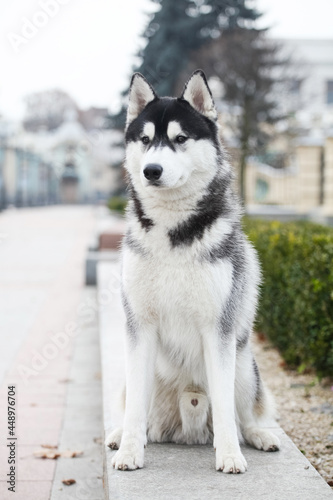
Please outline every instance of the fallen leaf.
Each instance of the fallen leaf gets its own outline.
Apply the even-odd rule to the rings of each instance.
[[[34,456],[37,458],[48,459],[56,459],[60,457],[60,452],[54,450],[50,450],[46,449],[47,450],[43,450],[34,452]]]
[[[62,483],[66,485],[71,485],[76,483],[76,480],[72,479],[65,479],[67,480],[62,480]]]
[[[34,456],[37,458],[48,459],[56,459],[60,457],[67,458],[74,458],[79,456],[83,454],[83,451],[74,451],[68,450],[62,451],[51,449],[44,449],[46,450],[41,450],[34,452]]]
[[[76,451],[66,450],[62,452],[61,453],[61,457],[70,458],[74,458],[83,455],[83,451]]]

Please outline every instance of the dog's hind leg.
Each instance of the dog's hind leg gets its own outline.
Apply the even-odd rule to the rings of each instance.
[[[274,405],[260,377],[259,370],[254,358],[251,352],[249,343],[238,352],[236,366],[236,383],[235,392],[237,413],[240,421],[241,431],[246,442],[258,449],[266,451],[277,451],[280,447],[280,441],[276,435],[268,429],[274,422]]]

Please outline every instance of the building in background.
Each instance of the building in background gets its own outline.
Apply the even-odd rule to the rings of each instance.
[[[319,134],[324,135],[333,128],[333,40],[296,40],[289,39],[283,41],[287,51],[295,59],[294,76],[291,82],[290,92],[288,96],[288,108],[291,110],[294,102],[295,115],[295,119],[301,130],[308,135]]]
[[[258,209],[258,213],[270,212],[277,213],[276,207],[281,206],[291,214],[308,215],[320,220],[324,217],[333,221],[333,55],[333,40],[285,40],[279,40],[283,45],[283,51],[287,57],[291,56],[292,62],[285,77],[284,91],[280,93],[281,110],[286,114],[286,119],[279,123],[266,154],[251,157],[248,162],[246,186],[247,190],[247,202],[250,211]],[[237,158],[237,147],[228,133],[232,152]]]
[[[119,171],[115,168],[123,161],[122,133],[101,127],[105,109],[91,108],[84,117],[87,128],[84,127],[76,109],[68,109],[64,122],[52,131],[40,130],[36,132],[26,131],[21,124],[13,125],[3,119],[0,123],[0,207],[3,208],[8,205],[23,206],[32,206],[59,203],[93,203],[106,201],[117,188]]]

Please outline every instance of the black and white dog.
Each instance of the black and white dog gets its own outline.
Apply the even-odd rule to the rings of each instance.
[[[123,302],[127,318],[126,359],[126,402],[123,428],[115,430],[107,439],[107,444],[117,451],[112,459],[114,467],[122,470],[142,468],[144,463],[144,448],[147,441],[196,444],[213,442],[216,450],[216,469],[228,473],[245,472],[247,465],[239,444],[243,440],[259,449],[271,451],[279,450],[279,440],[267,427],[272,420],[273,408],[252,354],[249,340],[256,309],[260,272],[256,254],[241,230],[239,204],[231,188],[232,172],[219,138],[216,109],[204,74],[199,69],[191,76],[180,98],[159,97],[142,75],[135,73],[131,83],[126,130],[126,167],[129,179],[130,199],[127,214],[127,230],[122,253],[122,282]]]

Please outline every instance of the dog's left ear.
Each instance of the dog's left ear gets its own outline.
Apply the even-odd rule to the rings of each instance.
[[[153,88],[144,77],[141,73],[135,73],[132,78],[130,88],[128,109],[127,112],[126,127],[141,113],[148,103],[154,100],[157,96]]]
[[[190,105],[199,112],[208,118],[212,120],[217,120],[217,113],[213,99],[212,94],[209,88],[204,72],[201,70],[196,70],[192,75],[186,84],[182,93],[181,98],[189,102]]]

